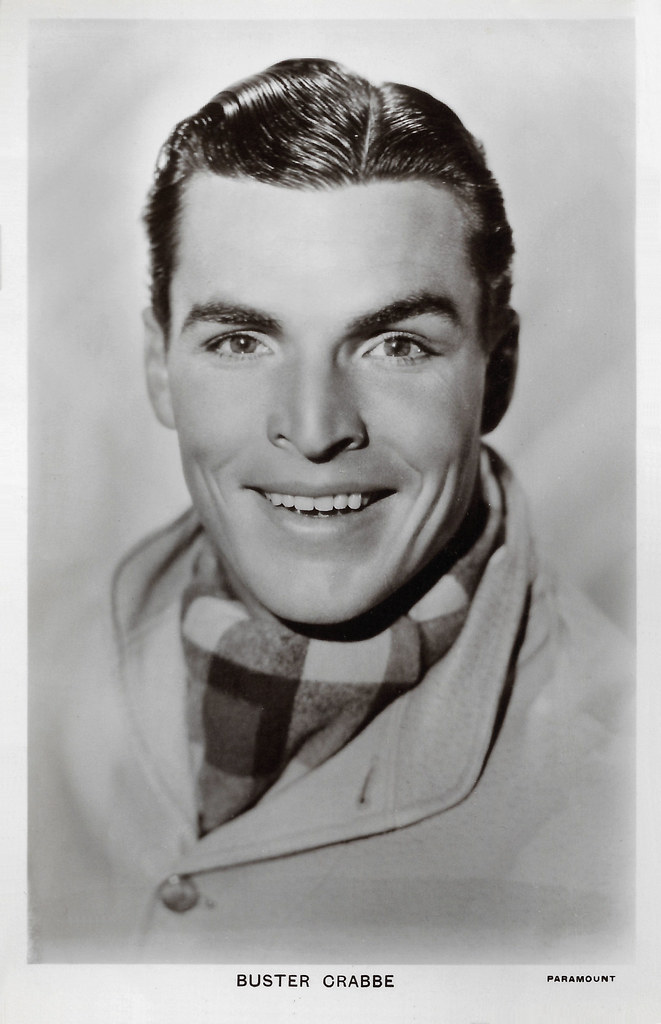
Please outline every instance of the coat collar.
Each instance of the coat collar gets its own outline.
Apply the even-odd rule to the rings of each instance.
[[[463,631],[448,655],[433,667],[417,687],[393,703],[343,749],[313,771],[297,779],[292,765],[255,807],[195,842],[193,782],[188,760],[185,714],[185,668],[179,642],[179,601],[201,538],[201,526],[192,510],[129,554],[116,575],[114,591],[115,622],[123,663],[126,698],[155,776],[189,824],[191,846],[175,870],[185,874],[253,860],[259,860],[402,827],[455,805],[469,794],[480,777],[501,723],[512,683],[514,665],[525,631],[533,567],[525,500],[506,467],[491,453],[493,468],[503,489],[506,523],[505,543],[491,557],[475,595]]]

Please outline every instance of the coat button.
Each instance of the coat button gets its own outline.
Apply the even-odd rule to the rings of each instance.
[[[188,876],[174,874],[164,881],[158,889],[158,896],[165,907],[174,912],[183,913],[193,908],[199,900],[199,893],[192,879]]]

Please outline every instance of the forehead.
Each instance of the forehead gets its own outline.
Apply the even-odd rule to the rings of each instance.
[[[454,195],[447,189],[419,181],[382,182],[320,190],[298,190],[198,173],[187,183],[180,222],[177,262],[172,284],[173,314],[186,314],[185,305],[221,296],[258,305],[286,317],[289,313],[348,316],[414,291],[441,289],[467,309],[477,308],[479,289],[467,257],[468,218]]]

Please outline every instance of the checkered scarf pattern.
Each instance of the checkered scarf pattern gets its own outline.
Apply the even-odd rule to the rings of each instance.
[[[200,834],[208,832],[253,806],[287,769],[287,779],[306,773],[333,755],[394,700],[415,686],[433,664],[443,658],[461,632],[472,598],[489,557],[503,541],[503,515],[500,487],[483,459],[483,487],[489,513],[477,542],[406,613],[381,633],[367,639],[336,643],[302,636],[277,621],[256,620],[230,594],[208,540],[204,542],[182,602],[182,637],[188,673],[187,704],[190,749],[197,786],[197,800]]]

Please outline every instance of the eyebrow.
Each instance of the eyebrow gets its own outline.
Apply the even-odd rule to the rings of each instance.
[[[456,325],[461,324],[458,308],[452,299],[444,295],[422,291],[394,301],[378,309],[353,319],[348,326],[348,334],[368,334],[403,320],[431,314],[443,316]],[[182,331],[199,322],[217,323],[232,326],[250,327],[269,333],[281,333],[283,329],[281,321],[255,308],[217,300],[204,303],[197,303],[192,306],[183,323]]]
[[[276,333],[282,330],[280,322],[271,316],[256,309],[222,301],[211,301],[203,304],[194,304],[185,318],[182,329],[185,330],[195,323],[204,322],[224,324],[232,326],[250,326],[265,332]]]
[[[452,299],[444,295],[423,291],[395,301],[377,310],[354,319],[348,327],[351,332],[357,334],[366,334],[403,320],[430,314],[435,315],[440,315],[450,320],[456,325],[460,325],[460,318],[458,308]]]

